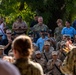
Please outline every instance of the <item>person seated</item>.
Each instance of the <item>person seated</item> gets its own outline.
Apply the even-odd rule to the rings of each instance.
[[[42,53],[38,50],[39,51],[35,51],[35,56],[33,57],[35,57],[33,61],[37,62],[38,63],[42,66],[44,72],[45,74],[46,68],[46,61],[43,57],[42,59]]]
[[[56,51],[52,51],[52,59],[49,60],[47,64],[48,73],[46,74],[51,75],[62,75],[60,71],[60,67],[62,63],[62,61],[58,59],[58,52]]]

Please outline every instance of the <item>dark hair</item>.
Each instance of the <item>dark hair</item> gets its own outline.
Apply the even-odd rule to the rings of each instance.
[[[65,20],[69,23],[71,23],[70,20]]]
[[[52,30],[50,30],[46,31],[50,34],[52,34]]]
[[[12,44],[12,49],[17,50],[19,52],[20,56],[26,57],[27,55],[27,57],[31,55],[32,49],[32,42],[30,38],[31,37],[29,37],[25,35],[21,35],[16,38],[14,40]]]

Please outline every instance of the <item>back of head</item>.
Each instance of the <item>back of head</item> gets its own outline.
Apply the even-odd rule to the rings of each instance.
[[[11,64],[7,62],[0,60],[0,75],[20,75],[16,67],[15,67]]]
[[[32,51],[32,43],[31,38],[25,35],[21,35],[16,38],[14,40],[12,44],[12,47],[13,49],[18,51],[20,55],[24,57],[24,56],[27,57],[25,56],[30,56],[30,55]]]

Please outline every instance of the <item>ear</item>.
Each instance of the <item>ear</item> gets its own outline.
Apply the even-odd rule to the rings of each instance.
[[[16,54],[18,52],[14,49],[13,48],[13,53]]]

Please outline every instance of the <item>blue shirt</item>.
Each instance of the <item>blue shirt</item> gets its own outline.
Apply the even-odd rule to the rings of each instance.
[[[61,32],[62,35],[67,34],[71,36],[71,37],[75,37],[73,36],[76,35],[76,30],[72,27],[69,28],[65,27],[64,27]]]
[[[42,52],[43,46],[44,46],[44,42],[49,38],[47,37],[43,38],[41,37],[37,40],[36,44],[41,52]]]

